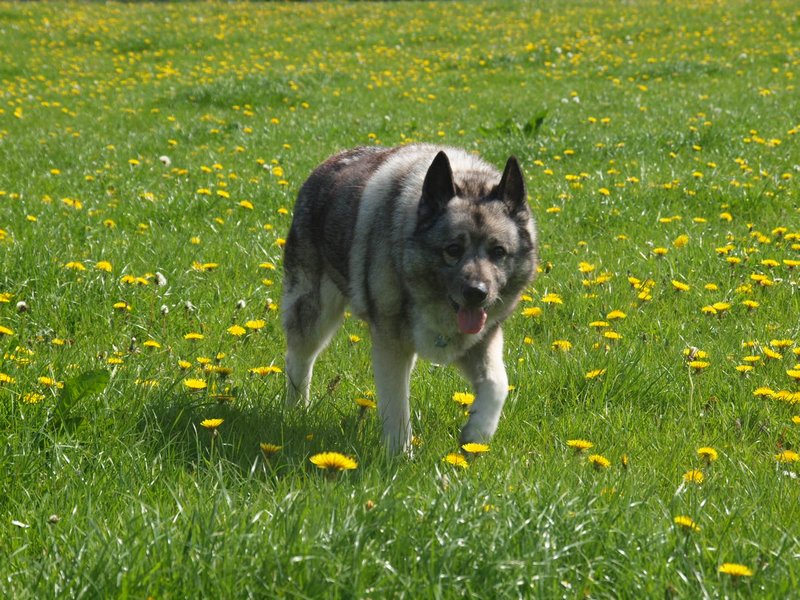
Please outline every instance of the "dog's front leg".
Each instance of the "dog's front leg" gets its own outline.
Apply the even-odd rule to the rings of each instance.
[[[374,380],[376,385],[378,414],[383,428],[383,437],[387,452],[392,456],[410,449],[411,435],[410,410],[409,398],[410,392],[410,377],[416,357],[415,353],[404,343],[391,336],[385,336],[374,326],[372,332]]]
[[[508,380],[503,360],[503,334],[499,325],[479,343],[458,360],[457,364],[471,383],[475,394],[475,399],[470,409],[470,418],[461,433],[461,443],[476,442],[487,443],[496,431],[504,403],[508,393]]]

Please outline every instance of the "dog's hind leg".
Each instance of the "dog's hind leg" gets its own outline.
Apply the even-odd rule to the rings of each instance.
[[[287,273],[284,295],[282,301],[282,323],[285,331],[287,346],[285,365],[287,380],[287,392],[286,401],[288,405],[294,405],[300,402],[307,404],[309,400],[309,389],[315,360],[337,330],[343,319],[346,300],[333,281],[324,273],[303,271]]]

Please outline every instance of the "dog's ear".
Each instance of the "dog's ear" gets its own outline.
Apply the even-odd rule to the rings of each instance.
[[[522,210],[527,210],[527,193],[523,174],[519,163],[515,156],[511,156],[507,162],[496,192],[497,197],[507,205],[511,214],[514,214]]]
[[[444,151],[440,151],[433,160],[427,172],[423,185],[421,198],[418,210],[418,223],[421,223],[441,213],[446,205],[456,194],[455,186],[452,169],[448,158]]]

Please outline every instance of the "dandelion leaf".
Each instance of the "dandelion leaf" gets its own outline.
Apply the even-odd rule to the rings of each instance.
[[[110,372],[105,369],[98,369],[84,372],[65,382],[64,386],[59,395],[56,404],[50,423],[57,428],[71,430],[76,428],[84,417],[71,414],[72,410],[79,401],[86,397],[102,393],[110,380]]]

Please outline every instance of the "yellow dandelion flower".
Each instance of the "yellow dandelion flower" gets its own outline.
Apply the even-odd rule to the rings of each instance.
[[[589,327],[596,328],[602,328],[609,327],[610,323],[606,321],[594,321],[589,323]]]
[[[688,483],[694,483],[699,484],[704,481],[704,475],[701,470],[693,469],[688,471],[683,474],[683,480]]]
[[[3,335],[8,336],[12,336],[14,335],[14,331],[4,326],[0,326],[0,336]]]
[[[234,336],[238,337],[243,335],[247,332],[245,328],[238,325],[233,325],[227,329],[227,332]]]
[[[258,330],[262,328],[266,325],[266,321],[262,320],[249,320],[245,323],[245,327],[252,330]]]
[[[795,369],[791,369],[786,371],[787,375],[792,379],[800,381],[800,369],[796,368]]]
[[[794,451],[790,450],[785,450],[775,455],[775,459],[779,462],[784,463],[792,463],[800,461],[800,454]]]
[[[697,450],[698,456],[702,459],[709,463],[718,460],[718,452],[714,448],[710,447],[702,447]]]
[[[726,302],[717,302],[711,305],[717,312],[723,312],[728,310],[731,308],[731,304]]]
[[[673,522],[678,526],[687,531],[694,532],[699,532],[700,528],[690,517],[682,515],[674,517]]]
[[[250,373],[261,376],[272,374],[280,373],[283,371],[279,367],[272,365],[268,366],[264,366],[256,367],[249,369]]]
[[[539,307],[528,307],[523,309],[522,315],[526,317],[539,317],[542,313],[542,309]]]
[[[59,389],[63,388],[63,383],[56,380],[52,378],[45,376],[38,377],[38,382],[42,385],[46,387],[55,388]]]
[[[546,304],[563,304],[563,300],[561,298],[559,294],[553,293],[549,293],[543,296],[541,301]]]
[[[445,456],[444,460],[453,466],[465,469],[469,467],[469,464],[465,457],[459,453],[451,453]]]
[[[192,378],[184,380],[184,386],[193,391],[200,391],[206,388],[207,386],[206,382],[201,379],[197,379]]]
[[[676,248],[681,248],[687,245],[690,239],[688,235],[684,234],[678,236],[674,241],[673,239],[672,245]]]
[[[204,339],[204,335],[200,333],[193,332],[189,332],[183,336],[185,340],[200,340]]]
[[[763,351],[765,356],[766,356],[771,359],[780,360],[784,357],[783,356],[782,354],[773,350],[769,348],[764,348]]]
[[[593,454],[588,457],[588,462],[595,468],[599,470],[609,468],[611,463],[609,459],[599,454]]]
[[[573,347],[570,341],[564,340],[554,340],[551,345],[553,350],[568,351]]]
[[[81,263],[76,261],[71,261],[64,264],[64,268],[72,270],[81,271],[85,271],[86,267]]]
[[[192,364],[188,361],[183,360],[179,360],[178,362],[178,366],[183,369],[185,370],[191,368]]]
[[[205,419],[200,422],[200,426],[207,429],[215,430],[223,424],[224,419],[220,418],[211,418],[209,419]]]
[[[281,450],[283,446],[270,443],[263,442],[259,444],[261,450],[267,457],[271,456]]]
[[[754,368],[753,366],[748,364],[743,364],[745,365],[737,365],[735,368],[737,372],[742,373],[747,373],[755,369]]]
[[[113,268],[110,262],[106,261],[100,261],[95,264],[95,268],[106,272],[112,272]]]
[[[309,458],[310,462],[321,469],[328,469],[337,471],[357,469],[358,464],[355,460],[342,454],[335,452],[324,452],[313,455]]]
[[[671,283],[674,289],[678,291],[688,291],[690,290],[690,286],[688,284],[681,282],[677,280],[672,280]]]
[[[759,397],[774,397],[775,393],[771,388],[764,386],[756,389],[753,393],[754,396]]]
[[[465,443],[461,447],[464,451],[471,454],[477,454],[489,452],[489,446],[485,444],[477,443]]]
[[[24,394],[22,398],[23,403],[30,404],[36,404],[44,400],[45,396],[41,394],[33,392],[29,392]]]
[[[663,247],[656,247],[651,251],[657,256],[663,256],[667,254],[668,253],[668,249]]]
[[[154,340],[146,340],[143,344],[143,346],[148,348],[157,349],[161,348],[161,344],[158,342]]]
[[[571,439],[566,442],[567,446],[579,452],[584,451],[593,447],[593,443],[587,440],[583,439]]]
[[[687,363],[689,367],[697,371],[706,369],[710,366],[710,362],[698,360],[694,360]]]
[[[615,331],[606,331],[604,332],[603,333],[603,337],[607,339],[616,340],[621,339],[623,336],[619,333]]]
[[[357,343],[361,341],[361,337],[357,335],[353,334],[349,334],[348,338],[351,343]]]
[[[753,310],[759,307],[760,303],[756,301],[752,300],[744,300],[741,304],[748,308],[748,310]]]
[[[463,406],[469,406],[473,403],[475,398],[474,394],[466,392],[455,392],[452,397],[452,400],[459,404]]]
[[[606,373],[606,369],[595,369],[597,370],[592,370],[586,373],[585,375],[585,379],[590,380],[590,379],[594,379],[603,375]]]
[[[718,570],[719,573],[728,575],[735,578],[742,577],[752,577],[753,571],[748,567],[744,565],[735,563],[723,563]]]
[[[6,383],[7,384],[11,384],[16,383],[16,380],[12,377],[8,375],[5,373],[0,372],[0,384]]]
[[[356,404],[363,409],[376,409],[377,405],[374,399],[359,397],[354,400]]]
[[[623,311],[619,310],[613,310],[607,314],[606,317],[609,320],[624,319],[627,315]]]

